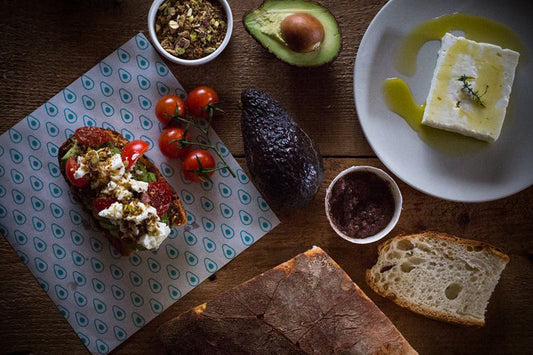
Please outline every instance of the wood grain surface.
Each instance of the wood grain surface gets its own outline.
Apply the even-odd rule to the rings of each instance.
[[[458,203],[427,196],[396,179],[405,198],[400,221],[390,235],[435,230],[491,243],[509,255],[511,259],[490,301],[486,316],[486,326],[482,328],[467,328],[431,320],[401,308],[371,291],[364,281],[365,270],[377,259],[377,244],[354,245],[336,236],[325,218],[323,203],[326,187],[339,171],[352,165],[371,165],[384,168],[371,149],[359,126],[353,95],[353,69],[359,44],[369,23],[386,1],[382,0],[320,0],[337,17],[342,33],[342,52],[331,65],[311,69],[291,67],[277,60],[248,35],[242,24],[242,14],[260,5],[261,0],[229,0],[235,20],[234,33],[228,48],[214,62],[193,68],[166,63],[186,90],[203,83],[215,87],[223,101],[224,117],[214,123],[215,130],[245,168],[240,127],[239,97],[242,89],[252,86],[268,90],[293,114],[318,145],[325,159],[325,177],[318,195],[307,208],[295,211],[277,211],[281,224],[132,336],[115,350],[115,354],[156,354],[162,351],[156,340],[156,330],[162,323],[236,285],[291,258],[315,245],[322,247],[383,311],[421,354],[530,354],[533,341],[533,235],[533,187],[507,198],[485,203]],[[0,133],[4,132],[76,79],[106,56],[139,32],[147,33],[146,18],[151,1],[129,0],[48,0],[40,1],[21,0],[0,2],[0,106],[1,110]],[[86,348],[3,236],[0,241],[0,354],[87,354]]]

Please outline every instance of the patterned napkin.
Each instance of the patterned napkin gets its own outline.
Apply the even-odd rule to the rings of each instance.
[[[279,221],[224,145],[211,129],[210,137],[237,175],[234,179],[225,168],[212,176],[212,183],[190,183],[182,177],[180,162],[165,158],[159,151],[157,144],[161,127],[154,115],[154,107],[159,97],[171,93],[185,97],[186,93],[142,33],[138,34],[0,137],[0,231],[7,239],[87,347],[93,353],[108,353],[176,301],[277,225]],[[95,228],[90,218],[72,198],[59,169],[57,155],[59,146],[82,124],[114,129],[129,139],[142,139],[150,143],[148,154],[178,193],[188,213],[188,224],[174,230],[157,252],[141,252],[130,257],[121,257]]]

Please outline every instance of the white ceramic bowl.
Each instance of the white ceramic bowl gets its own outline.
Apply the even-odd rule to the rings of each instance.
[[[179,58],[171,54],[164,50],[157,38],[155,30],[155,19],[159,6],[164,0],[155,0],[152,4],[148,14],[148,25],[149,35],[152,42],[157,51],[165,58],[174,63],[191,66],[204,64],[216,58],[225,48],[229,42],[232,34],[233,26],[233,18],[230,6],[226,0],[218,0],[224,9],[227,19],[227,30],[222,43],[214,52],[202,58],[190,60]]]
[[[401,214],[402,204],[402,196],[399,188],[395,181],[385,172],[381,169],[370,166],[352,166],[339,173],[330,184],[326,191],[325,202],[325,211],[329,222],[334,231],[341,237],[353,243],[360,244],[366,244],[378,241],[387,235],[394,227],[397,223]],[[392,218],[385,228],[373,235],[365,238],[354,238],[347,235],[340,231],[332,220],[329,203],[332,188],[340,178],[355,171],[366,171],[374,174],[383,180],[389,188],[394,199],[394,210]]]

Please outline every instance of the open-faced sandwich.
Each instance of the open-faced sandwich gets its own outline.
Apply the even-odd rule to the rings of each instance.
[[[119,133],[112,130],[95,127],[81,127],[59,148],[58,157],[62,173],[70,187],[73,196],[94,218],[108,240],[122,255],[127,256],[139,250],[157,250],[170,233],[170,227],[186,224],[186,213],[176,193],[153,163],[143,155],[149,148],[148,143],[139,140],[129,141]]]

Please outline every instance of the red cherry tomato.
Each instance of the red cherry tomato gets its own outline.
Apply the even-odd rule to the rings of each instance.
[[[218,96],[214,89],[206,86],[199,86],[190,91],[187,97],[187,106],[189,111],[193,116],[198,117],[209,118],[209,109],[210,105],[215,104],[219,102]]]
[[[111,140],[111,136],[108,134],[107,130],[102,128],[90,126],[79,127],[75,132],[75,137],[79,143],[92,147],[96,147],[104,144]]]
[[[159,216],[163,215],[168,209],[172,201],[173,191],[166,182],[159,181],[149,183],[147,192],[149,199],[149,204],[157,210],[158,217]]]
[[[186,179],[193,182],[202,182],[208,180],[211,175],[213,175],[215,167],[215,161],[212,155],[208,151],[200,149],[198,149],[190,152],[186,155],[183,161],[182,168],[183,173]]]
[[[108,208],[115,202],[117,202],[117,199],[113,198],[105,197],[98,197],[93,200],[93,207],[96,213],[98,213],[103,210]]]
[[[68,179],[71,184],[77,187],[83,188],[88,186],[89,184],[89,180],[84,176],[80,178],[75,178],[74,174],[79,167],[78,163],[76,161],[73,157],[69,157],[71,158],[68,158],[65,166],[66,174],[66,175]]]
[[[183,99],[176,95],[167,95],[160,98],[156,104],[155,113],[159,121],[165,125],[168,125],[172,120],[172,116],[175,116],[177,114],[181,116],[185,115],[186,111],[186,107],[185,103]]]
[[[126,169],[131,169],[137,160],[139,158],[149,149],[149,145],[147,142],[140,140],[135,140],[128,143],[122,150],[121,157]]]
[[[171,127],[163,130],[159,138],[159,147],[162,153],[166,156],[170,158],[180,158],[187,154],[190,149],[190,146],[177,141],[181,139],[185,136],[185,139],[185,140],[190,141],[190,137],[188,133],[186,135],[184,129],[180,127]]]

